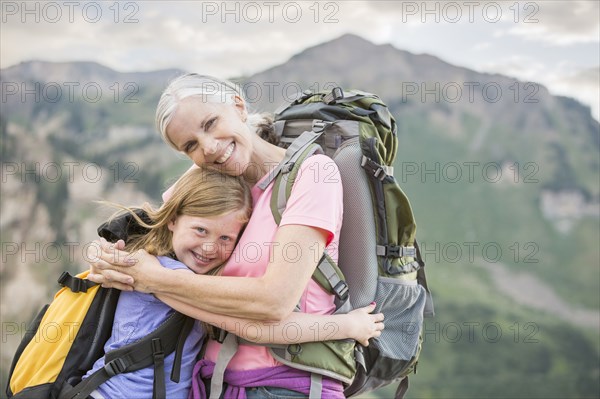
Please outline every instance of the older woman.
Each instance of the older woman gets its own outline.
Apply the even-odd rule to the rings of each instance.
[[[298,304],[305,313],[329,314],[335,309],[334,298],[310,278],[324,249],[336,262],[339,236],[342,220],[342,189],[340,175],[331,176],[336,164],[324,155],[313,155],[303,163],[279,226],[274,220],[270,206],[272,183],[265,186],[270,171],[283,160],[286,151],[272,143],[272,119],[258,114],[251,114],[241,92],[231,83],[205,76],[190,74],[174,80],[162,95],[157,110],[156,123],[165,141],[178,151],[183,152],[196,164],[211,167],[230,175],[241,175],[252,186],[254,212],[233,254],[225,267],[221,277],[200,275],[184,276],[161,267],[155,258],[143,252],[130,255],[103,241],[100,259],[92,264],[90,279],[106,286],[152,293],[176,309],[205,321],[219,325],[222,315],[265,321],[280,321],[289,315]],[[270,354],[267,348],[261,346],[240,345],[227,370],[243,371],[258,376],[265,375],[263,387],[244,390],[247,398],[282,397],[306,397],[310,387],[310,374],[282,366]],[[323,378],[323,397],[342,398],[344,393],[340,382]],[[210,340],[204,357],[206,361],[216,361],[220,343]],[[237,383],[229,381],[229,390]]]

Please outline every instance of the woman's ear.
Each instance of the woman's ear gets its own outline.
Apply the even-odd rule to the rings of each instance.
[[[234,102],[234,104],[236,108],[240,114],[242,121],[245,123],[247,119],[248,114],[245,102],[239,95],[235,95],[233,96]]]

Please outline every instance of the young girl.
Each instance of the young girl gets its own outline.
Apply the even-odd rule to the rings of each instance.
[[[204,168],[199,168],[187,174],[177,182],[171,195],[160,209],[156,210],[146,204],[143,208],[149,215],[151,223],[144,223],[132,210],[127,208],[141,225],[149,229],[146,234],[130,238],[126,248],[130,251],[144,251],[157,256],[162,266],[182,273],[217,274],[220,268],[232,254],[241,231],[250,218],[252,201],[249,187],[241,178],[229,176]],[[383,327],[381,314],[370,315],[374,305],[354,311],[346,315],[330,316],[313,315],[301,313],[293,314],[276,328],[272,324],[237,318],[228,317],[218,322],[219,326],[238,334],[251,322],[251,333],[243,338],[262,343],[290,343],[281,324],[292,323],[301,330],[291,338],[297,343],[326,339],[352,338],[368,346],[368,338],[379,336]],[[105,352],[116,349],[142,338],[153,331],[173,313],[172,309],[152,295],[133,291],[123,291],[120,296],[115,315],[112,336],[105,345]],[[152,366],[136,371],[117,375],[98,387],[90,396],[97,398],[152,397],[154,372]],[[172,382],[167,372],[165,378],[166,391],[169,398],[187,398],[190,390],[192,372],[207,326],[197,322],[186,340],[181,365],[181,378],[179,383]],[[164,370],[170,370],[173,364],[174,352],[164,359]],[[102,357],[85,376],[88,376],[105,365]]]

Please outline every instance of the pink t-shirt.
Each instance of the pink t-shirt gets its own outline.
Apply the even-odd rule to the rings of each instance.
[[[306,225],[320,228],[330,233],[326,250],[333,259],[337,261],[339,238],[343,214],[343,192],[339,171],[333,160],[323,155],[314,155],[303,162],[286,207],[280,225]],[[273,184],[269,185],[265,191],[258,188],[258,183],[252,189],[254,209],[250,220],[231,257],[223,270],[222,275],[229,276],[259,277],[265,273],[277,228],[270,207]],[[267,348],[259,346],[241,345],[227,367],[236,370],[249,370],[282,365],[271,357]],[[311,279],[303,293],[300,300],[300,307],[303,312],[318,314],[331,314],[335,310],[334,297],[330,295]],[[220,345],[217,341],[208,341],[205,359],[216,361]],[[286,253],[292,262],[297,255],[297,248],[290,247]],[[309,248],[300,248],[300,250],[312,250]]]

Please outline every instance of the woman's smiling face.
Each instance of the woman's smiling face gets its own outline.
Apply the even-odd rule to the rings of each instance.
[[[234,97],[234,103],[214,103],[205,101],[202,97],[194,96],[185,99],[180,102],[171,121],[165,129],[168,137],[178,150],[186,154],[196,165],[214,167],[224,173],[235,176],[241,175],[247,168],[250,163],[253,147],[250,130],[245,122],[247,113],[244,103],[239,97]]]

